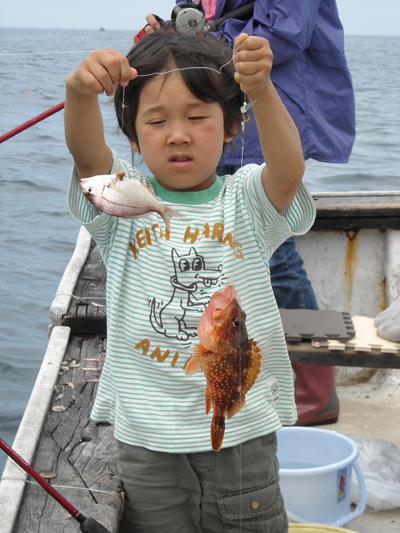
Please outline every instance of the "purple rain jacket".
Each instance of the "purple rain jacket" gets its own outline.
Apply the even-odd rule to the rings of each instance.
[[[235,37],[242,32],[265,37],[269,42],[274,56],[271,78],[282,100],[299,130],[305,159],[311,158],[322,162],[343,163],[348,161],[355,136],[355,111],[353,87],[344,52],[344,35],[335,0],[256,0],[253,15],[248,21],[229,19],[222,24],[216,35],[221,35],[232,45]],[[259,164],[263,162],[254,118],[252,117],[245,127],[244,163],[255,162]],[[225,150],[220,165],[239,165],[241,161],[241,127],[234,142],[235,148],[229,147]],[[247,2],[242,0],[217,0],[215,20]]]

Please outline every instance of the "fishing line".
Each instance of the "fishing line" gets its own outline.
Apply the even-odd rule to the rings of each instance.
[[[200,66],[182,67],[177,67],[166,71],[158,72],[156,71],[151,73],[143,74],[137,74],[136,78],[140,78],[151,77],[157,75],[166,75],[171,73],[176,72],[191,70],[209,70],[215,72],[220,75],[222,74],[222,69],[228,65],[232,62],[235,55],[241,46],[239,45],[234,51],[231,59],[225,63],[218,69],[212,67],[204,66],[198,65]],[[123,124],[123,120],[124,110],[128,107],[125,103],[125,87],[123,87],[123,98],[121,106],[122,110],[121,124]]]
[[[232,58],[218,69],[206,66],[199,66],[175,68],[160,72],[154,72],[146,74],[137,74],[137,78],[151,77],[157,75],[161,76],[176,72],[191,70],[209,70],[221,75],[222,73],[222,69],[231,63],[240,46],[239,44],[233,51]],[[248,113],[256,101],[251,102],[247,100],[246,88],[245,86],[244,95],[244,100],[240,110],[242,115],[241,130],[241,167],[243,167],[244,159],[245,137],[245,130],[246,124],[250,119]],[[243,460],[242,455],[242,445],[240,442],[239,447],[239,479],[240,493],[242,493],[243,477],[242,464]],[[123,87],[121,109],[121,128],[123,132],[125,110],[129,107],[125,103],[125,87]],[[241,360],[239,357],[239,376],[242,377],[242,369]],[[242,498],[239,499],[240,515],[242,514]],[[242,531],[242,520],[240,520],[240,531]],[[197,242],[201,242],[202,234],[199,239]],[[242,383],[240,387],[244,387]]]
[[[222,65],[218,70],[212,67],[204,66],[200,66],[184,67],[171,69],[167,71],[149,73],[147,74],[137,74],[136,78],[137,77],[148,77],[156,75],[166,75],[175,72],[179,71],[194,70],[209,70],[217,73],[218,74],[222,74],[222,69],[233,61],[233,56],[229,61]]]
[[[120,509],[121,516],[123,509],[123,503],[120,498],[115,494],[111,492],[99,489],[95,489],[86,487],[76,487],[68,485],[60,485],[50,484],[55,489],[70,489],[76,491],[85,491],[91,493],[95,493],[104,494],[113,498],[117,502]],[[16,477],[2,477],[0,481],[12,481],[23,482],[34,486],[40,488],[40,486],[37,482],[30,479],[24,479]],[[12,463],[19,469],[26,475],[26,473],[17,463]]]
[[[156,71],[151,73],[143,74],[139,74],[133,79],[140,78],[151,77],[157,75],[167,75],[171,73],[176,72],[191,70],[209,70],[215,72],[220,75],[222,74],[222,69],[228,65],[233,61],[233,55],[230,60],[221,66],[218,70],[212,67],[204,66],[198,66],[186,67],[178,68],[180,67],[175,68],[165,71],[160,72]],[[122,96],[122,102],[121,107],[122,111],[121,116],[121,128],[123,131],[124,118],[125,110],[128,106],[125,103],[125,91],[126,87],[123,87]]]
[[[248,111],[252,108],[256,101],[251,102],[247,101],[246,87],[245,86],[244,96],[244,100],[243,104],[240,108],[242,115],[241,130],[242,128],[241,147],[241,167],[243,167],[244,159],[245,137],[245,129],[246,123],[251,119],[248,115]]]
[[[222,69],[233,62],[234,57],[240,48],[240,44],[234,48],[232,56],[228,61],[219,67],[219,69],[207,66],[176,67],[165,71],[156,71],[145,74],[138,73],[132,81],[137,78],[141,78],[152,77],[158,75],[162,76],[177,72],[192,70],[208,70],[217,73],[218,75],[222,75]],[[240,110],[242,114],[241,131],[242,129],[241,144],[241,162],[240,167],[243,167],[244,159],[245,135],[245,128],[246,124],[250,119],[248,116],[248,112],[256,101],[250,103],[247,99],[246,88],[245,86],[244,95],[244,100]],[[128,107],[125,102],[125,95],[126,85],[122,89],[121,118],[121,130],[124,131],[124,125],[125,111]],[[132,154],[132,164],[135,166],[134,156]],[[200,238],[197,242],[201,242],[202,236]]]
[[[22,56],[43,55],[52,55],[73,54],[88,54],[92,52],[92,50],[74,50],[72,51],[61,51],[55,52],[57,51],[49,52],[16,52],[14,53],[0,52],[0,57],[17,56]]]
[[[122,111],[121,116],[121,130],[123,133],[124,129],[124,124],[125,108],[126,110],[127,106],[125,103],[125,91],[126,87],[124,85],[122,92],[122,100],[121,107]],[[122,170],[121,167],[122,166],[120,160],[118,163],[117,172]],[[121,141],[121,153],[123,149],[123,138]],[[131,153],[132,160],[132,164],[134,162],[133,159],[133,153]]]
[[[121,129],[123,132],[124,122],[124,111],[127,107],[127,105],[125,103],[125,91],[126,87],[123,87],[122,96],[122,100],[121,107],[122,111],[121,122]]]
[[[157,75],[165,75],[176,72],[191,70],[209,70],[221,75],[222,73],[222,69],[231,63],[235,55],[240,48],[240,45],[234,49],[232,57],[229,61],[225,63],[218,69],[206,66],[198,66],[175,68],[165,71],[160,72],[156,71],[151,73],[143,74],[137,74],[136,78],[142,77],[140,78],[151,77]],[[250,119],[248,116],[248,112],[252,107],[256,101],[250,102],[247,100],[246,87],[244,93],[244,100],[243,104],[240,108],[242,115],[241,130],[242,128],[241,149],[241,167],[243,166],[244,158],[245,132],[245,125]],[[121,128],[123,132],[125,108],[129,107],[125,104],[125,87],[123,87],[122,96],[122,102],[121,106],[122,110],[121,117]]]
[[[232,63],[235,55],[240,50],[240,45],[237,45],[234,50],[231,59],[217,69],[208,66],[204,66],[178,67],[160,72],[156,71],[151,73],[143,74],[137,74],[136,78],[141,78],[152,77],[158,75],[162,76],[177,72],[192,70],[208,70],[216,73],[221,76],[222,72],[222,69]],[[240,108],[242,115],[242,119],[241,126],[242,130],[241,149],[242,149],[241,156],[241,167],[243,166],[244,156],[244,147],[245,141],[244,137],[245,131],[245,126],[249,119],[247,115],[249,109],[253,106],[254,102],[248,102],[247,100],[246,89],[244,92],[244,100],[243,104]],[[121,120],[121,129],[123,132],[125,111],[128,107],[125,102],[125,91],[126,87],[122,87]],[[134,158],[132,156],[132,162],[135,166]],[[200,236],[199,243],[202,237]]]

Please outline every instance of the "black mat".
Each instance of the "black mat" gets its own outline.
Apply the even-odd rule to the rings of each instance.
[[[342,312],[325,310],[285,309],[280,309],[281,316],[286,342],[301,342],[305,340],[317,341],[321,342],[330,339],[334,339],[342,342],[346,342],[355,336],[355,329],[350,314],[346,312]]]

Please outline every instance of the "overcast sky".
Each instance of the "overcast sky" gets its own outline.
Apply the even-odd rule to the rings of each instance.
[[[68,28],[81,29],[97,29],[102,25],[107,29],[138,29],[144,25],[144,17],[148,12],[152,12],[168,20],[172,8],[176,3],[172,0],[147,0],[143,2],[135,0],[0,0],[0,27]],[[346,34],[351,35],[400,35],[400,0],[337,0],[340,15]]]

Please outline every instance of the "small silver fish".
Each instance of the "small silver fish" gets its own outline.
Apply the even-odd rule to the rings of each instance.
[[[80,185],[83,192],[87,199],[101,211],[113,216],[131,219],[137,218],[145,216],[150,212],[157,212],[163,219],[167,228],[170,229],[170,221],[172,217],[181,215],[178,211],[165,206],[158,201],[150,189],[145,185],[137,181],[130,179],[124,179],[125,172],[118,172],[113,175],[99,175],[88,178],[80,179]]]

